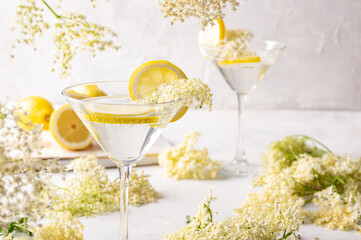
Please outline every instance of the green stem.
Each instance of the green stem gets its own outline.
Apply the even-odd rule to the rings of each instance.
[[[41,0],[47,7],[56,17],[56,18],[60,19],[65,17],[61,17],[63,16],[57,14],[49,5],[45,0]]]
[[[16,224],[13,225],[17,228],[17,230],[26,234],[30,236],[34,235],[33,234],[29,229],[20,225]]]
[[[325,145],[316,139],[305,135],[295,135],[293,136],[299,137],[303,137],[308,140],[314,141],[315,142],[321,146],[328,152],[333,154],[333,152]]]

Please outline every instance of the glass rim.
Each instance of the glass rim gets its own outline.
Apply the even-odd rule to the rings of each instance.
[[[265,42],[272,42],[280,45],[281,46],[270,49],[254,48],[246,49],[243,51],[254,51],[267,52],[275,50],[284,50],[287,46],[284,42],[270,39],[258,38],[253,38],[250,42],[254,41]],[[215,48],[209,45],[201,44],[197,44],[200,45],[198,46],[207,50],[211,50]]]
[[[94,102],[88,101],[86,100],[91,98],[79,99],[75,98],[68,95],[66,92],[71,89],[78,86],[88,85],[107,84],[128,83],[130,82],[127,80],[116,80],[114,81],[102,81],[86,82],[74,84],[68,86],[62,89],[61,93],[66,99],[70,99],[73,101],[81,103],[94,104],[98,105],[117,106],[130,106],[134,107],[149,106],[147,107],[156,106],[167,105],[183,101],[183,99],[174,100],[165,102],[155,103],[110,103]],[[128,97],[130,97],[129,94]]]

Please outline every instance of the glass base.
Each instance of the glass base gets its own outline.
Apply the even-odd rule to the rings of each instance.
[[[260,170],[259,166],[254,165],[250,165],[247,161],[236,162],[238,161],[234,160],[230,163],[227,163],[223,165],[221,171],[220,170],[220,175],[226,177],[254,177],[259,175],[260,174]]]

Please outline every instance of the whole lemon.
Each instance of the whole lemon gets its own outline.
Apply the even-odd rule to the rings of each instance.
[[[24,129],[29,130],[33,127],[28,123],[34,124],[36,123],[40,125],[43,124],[42,130],[49,130],[49,123],[51,114],[54,110],[52,104],[48,101],[42,97],[38,96],[29,96],[21,99],[17,102],[17,110],[15,115],[19,117],[18,125]]]

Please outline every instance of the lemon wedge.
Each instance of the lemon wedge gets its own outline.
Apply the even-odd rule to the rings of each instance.
[[[258,56],[248,56],[250,57],[239,58],[241,59],[227,60],[219,60],[218,63],[220,66],[225,65],[239,64],[252,63],[256,63],[261,62],[261,58]]]
[[[52,113],[50,120],[50,131],[54,139],[58,143],[63,147],[70,150],[79,150],[83,149],[87,147],[92,143],[93,139],[91,135],[87,129],[76,114],[71,108],[70,105],[64,105]]]
[[[204,30],[200,30],[199,35],[199,45],[216,45],[220,42],[225,38],[226,30],[224,22],[222,19],[217,19],[212,26],[207,26]]]
[[[107,95],[105,92],[98,88],[98,86],[93,84],[89,84],[91,85],[83,85],[77,86],[72,89],[67,91],[67,93],[70,97],[81,100],[82,99],[94,97],[106,96]]]
[[[29,130],[33,127],[31,125],[36,123],[43,126],[42,127],[43,130],[49,130],[49,125],[50,117],[54,109],[53,108],[52,104],[45,99],[41,97],[37,96],[28,96],[30,97],[25,97],[21,99],[17,103],[17,109],[15,115],[19,117],[18,125],[25,130]]]
[[[175,81],[179,79],[187,79],[187,77],[182,70],[173,64],[168,61],[162,60],[158,60],[156,61],[150,61],[142,65],[135,70],[132,75],[130,79],[129,86],[129,91],[130,95],[133,100],[137,100],[142,99],[151,95],[161,84],[170,82]],[[179,120],[187,111],[188,107],[182,107],[176,114],[171,121],[172,122]]]

